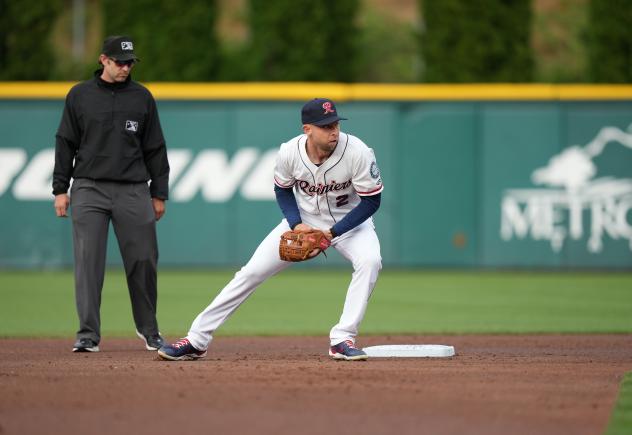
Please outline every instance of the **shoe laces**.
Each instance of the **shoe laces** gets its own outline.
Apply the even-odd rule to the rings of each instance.
[[[357,349],[354,344],[353,341],[349,340],[345,340],[344,343],[346,343],[348,347],[353,349]]]
[[[173,347],[178,348],[191,344],[187,338],[183,338],[174,343]]]

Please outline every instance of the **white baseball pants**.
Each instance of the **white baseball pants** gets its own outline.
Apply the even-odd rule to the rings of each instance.
[[[192,345],[199,350],[206,350],[212,340],[212,335],[254,291],[262,282],[291,265],[293,263],[280,260],[278,251],[280,236],[290,228],[284,219],[260,244],[249,261],[222,290],[205,310],[200,313],[193,322],[187,336]],[[338,323],[330,330],[330,344],[334,345],[346,340],[355,341],[359,326],[365,314],[369,299],[376,283],[381,266],[380,244],[371,218],[355,228],[332,241],[332,246],[352,263],[354,271],[347,292],[342,314]],[[316,222],[304,222],[316,228],[324,228]]]

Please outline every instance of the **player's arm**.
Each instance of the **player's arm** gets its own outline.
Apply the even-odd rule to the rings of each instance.
[[[372,150],[364,145],[354,162],[355,169],[352,178],[354,187],[360,198],[360,203],[355,207],[342,219],[331,228],[329,232],[332,237],[337,237],[357,227],[369,218],[379,209],[381,201],[381,192],[383,188],[382,182],[379,170]]]
[[[291,229],[293,229],[302,222],[297,202],[293,192],[293,188],[283,188],[275,184],[274,189],[277,202]]]
[[[370,196],[360,196],[360,203],[354,208],[341,220],[331,227],[329,231],[332,237],[338,237],[360,225],[375,213],[379,209],[381,201],[381,193]]]
[[[306,226],[302,222],[298,205],[293,189],[296,182],[294,175],[292,160],[292,151],[296,145],[295,141],[281,144],[279,151],[276,158],[274,172],[274,189],[277,202],[288,224],[292,230],[304,231]]]

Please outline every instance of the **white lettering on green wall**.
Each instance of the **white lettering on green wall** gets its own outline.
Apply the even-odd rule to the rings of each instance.
[[[270,201],[274,200],[273,168],[277,150],[273,149],[261,152],[255,148],[241,148],[230,157],[226,151],[218,149],[205,149],[196,154],[189,149],[173,148],[168,151],[170,167],[170,200],[177,202],[187,202],[192,200],[199,194],[202,199],[208,202],[225,202],[231,199],[239,189],[239,195],[248,200],[261,200]],[[25,150],[18,148],[0,148],[0,197],[10,194],[16,199],[22,201],[52,201],[52,174],[54,166],[54,149],[50,148],[39,151],[29,159]]]
[[[505,191],[501,203],[501,222],[500,235],[503,240],[508,242],[514,239],[548,240],[553,251],[560,252],[566,239],[579,240],[584,237],[584,228],[588,228],[587,250],[592,253],[600,253],[603,249],[603,241],[606,236],[614,240],[623,239],[628,241],[629,249],[632,250],[632,178],[615,178],[611,176],[594,177],[600,172],[594,162],[596,157],[602,154],[607,145],[624,147],[632,150],[632,134],[615,127],[603,127],[591,142],[584,147],[572,146],[565,149],[559,154],[551,158],[547,166],[534,171],[531,178],[534,183],[551,187],[538,189],[509,189]]]

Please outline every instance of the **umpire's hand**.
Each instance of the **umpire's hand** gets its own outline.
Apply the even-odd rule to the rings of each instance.
[[[157,221],[164,215],[165,211],[165,201],[161,199],[157,198],[152,198],[152,202],[155,214],[155,217]]]
[[[57,217],[67,217],[67,211],[70,202],[68,194],[64,193],[65,194],[59,194],[55,196],[54,205],[55,210]]]

